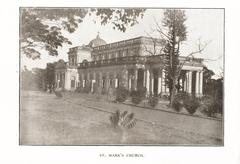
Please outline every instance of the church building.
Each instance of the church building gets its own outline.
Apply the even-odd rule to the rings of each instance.
[[[153,94],[162,96],[165,95],[169,95],[169,89],[165,84],[165,79],[162,49],[161,41],[148,37],[143,36],[126,40],[116,42],[112,43],[108,43],[100,38],[99,34],[87,45],[79,46],[70,48],[68,54],[68,62],[60,60],[56,63],[55,70],[55,77],[56,87],[59,89],[63,89],[71,91],[74,91],[78,88],[82,88],[89,87],[91,93],[95,93],[99,88],[106,93],[111,88],[116,88],[121,85],[128,89],[130,91],[135,90],[139,87],[145,87],[147,90],[147,94]],[[180,63],[184,62],[182,69],[181,75],[178,81],[178,91],[183,91],[198,96],[202,96],[203,84],[203,59],[197,58],[193,58],[179,57]]]

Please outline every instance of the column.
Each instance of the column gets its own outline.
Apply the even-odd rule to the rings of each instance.
[[[115,82],[114,87],[117,88],[118,87],[118,83],[117,74],[115,71],[114,76]]]
[[[70,87],[71,84],[71,81],[70,76],[68,71],[65,71],[65,89],[70,90],[71,89],[71,85]]]
[[[198,74],[200,74],[199,77],[199,95],[202,96],[203,92],[203,71],[202,71]]]
[[[92,74],[92,79],[90,79],[91,89],[91,91],[89,92],[93,93],[94,92],[94,88],[95,78],[95,72],[92,72],[93,76]]]
[[[102,90],[103,85],[102,76],[102,72],[100,70],[99,75],[99,85]]]
[[[135,69],[134,72],[134,90],[137,90],[137,86],[138,74],[138,69]]]
[[[128,79],[128,90],[131,91],[131,86],[132,88],[131,83],[132,80],[130,76]]]
[[[195,81],[196,79],[195,84],[195,93],[197,97],[199,94],[199,72],[197,70],[196,74],[196,78]]]
[[[109,87],[109,72],[107,72],[106,75],[106,91],[108,91]]]
[[[91,73],[87,72],[87,79],[85,81],[85,87],[87,84],[88,89],[89,88],[91,84],[90,81],[90,74]]]
[[[151,82],[152,82],[151,87],[151,91],[153,95],[154,93],[154,76],[152,74],[152,77]]]
[[[146,83],[147,94],[149,94],[150,90],[149,88],[150,84],[150,76],[148,68],[147,70],[145,70],[146,77],[145,75],[146,79],[144,80],[146,80],[145,85]]]
[[[166,93],[165,79],[165,73],[163,68],[162,70],[162,79],[161,77],[162,81],[162,89],[161,87],[162,93]]]
[[[59,74],[57,72],[56,76],[57,74],[57,82],[56,80],[57,84],[57,89],[59,86]]]
[[[55,84],[57,88],[57,73],[55,71]]]
[[[78,86],[79,79],[78,74],[79,73],[76,73],[75,86],[76,89]]]
[[[147,72],[143,71],[144,76],[143,81],[143,87],[146,87],[146,73]]]
[[[192,93],[192,71],[189,71],[188,76],[188,93]]]
[[[150,91],[149,91],[152,95],[153,93],[153,79],[152,81],[153,77],[153,74],[151,69],[150,71],[150,87],[149,85]]]
[[[84,73],[81,74],[82,78],[82,87],[85,87],[85,84]]]
[[[160,68],[158,75],[158,94],[159,94],[163,91],[161,90],[162,88],[162,78],[161,77],[162,73]]]
[[[127,68],[124,73],[124,77],[125,75],[124,79],[123,77],[121,83],[123,83],[123,85],[126,89],[129,88],[129,82],[128,84],[129,80],[129,76],[128,73],[129,75]]]
[[[119,87],[118,86],[118,80],[119,79],[115,78],[115,88]]]
[[[186,75],[184,81],[184,92],[188,93],[188,72],[186,70]]]

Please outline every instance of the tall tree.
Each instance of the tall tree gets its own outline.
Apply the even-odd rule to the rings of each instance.
[[[63,30],[73,33],[78,27],[79,23],[82,23],[87,15],[95,15],[100,21],[101,25],[112,24],[114,29],[121,30],[119,31],[125,32],[128,26],[132,26],[138,23],[138,18],[142,18],[145,11],[145,9],[138,8],[128,9],[106,8],[20,8],[20,40],[21,52],[31,59],[38,59],[41,55],[40,50],[42,49],[47,51],[49,55],[54,56],[58,56],[58,48],[63,46],[63,44],[71,44],[70,40],[63,35]]]
[[[164,59],[165,79],[166,83],[169,88],[170,94],[170,106],[171,106],[176,94],[177,90],[178,82],[181,74],[182,68],[186,61],[195,54],[201,53],[205,48],[207,44],[203,45],[201,44],[200,39],[198,45],[198,50],[190,53],[184,59],[180,61],[179,57],[180,55],[180,47],[183,42],[186,41],[187,37],[187,31],[186,27],[185,22],[187,19],[184,10],[176,9],[167,9],[164,13],[164,17],[162,21],[162,24],[164,28],[165,28],[167,32],[164,32],[159,26],[158,30],[164,37],[166,41],[166,43],[163,51],[164,53]]]
[[[167,9],[164,13],[164,17],[162,21],[163,27],[167,28],[167,41],[163,51],[165,55],[164,60],[165,78],[166,76],[165,81],[168,87],[169,87],[170,95],[170,103],[171,105],[177,89],[176,87],[178,82],[178,78],[180,74],[180,72],[178,68],[179,66],[179,51],[181,42],[185,41],[186,39],[187,33],[185,23],[186,20],[185,11],[176,9],[172,10],[171,9]]]
[[[163,46],[153,46],[154,49],[161,48],[158,50],[154,50],[153,52],[146,50],[152,55],[157,55],[156,52],[159,52],[159,55],[163,54],[162,58],[164,67],[165,77],[165,82],[169,89],[170,95],[170,106],[171,106],[175,96],[179,87],[178,83],[180,78],[186,74],[182,71],[182,67],[189,58],[193,58],[195,54],[201,53],[205,48],[207,44],[202,45],[199,39],[199,41],[197,50],[185,55],[185,58],[179,58],[180,54],[180,47],[183,42],[187,40],[187,31],[185,23],[187,19],[186,15],[184,10],[176,9],[166,9],[163,14],[162,26],[155,20],[156,29],[153,29],[153,32],[157,32],[159,34],[159,38],[157,39],[148,34],[153,41],[154,45],[158,44]]]

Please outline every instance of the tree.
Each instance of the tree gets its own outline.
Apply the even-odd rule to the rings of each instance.
[[[44,89],[45,81],[45,71],[44,69],[36,68],[31,69],[33,70],[28,70],[25,66],[23,70],[21,70],[21,79],[20,85],[22,90],[40,90]]]
[[[166,83],[169,88],[170,94],[170,106],[172,103],[177,90],[176,87],[177,83],[180,72],[178,68],[179,66],[179,51],[181,42],[185,41],[187,38],[187,33],[185,24],[184,24],[186,20],[185,11],[183,10],[171,10],[169,9],[164,12],[164,17],[162,21],[163,27],[167,28],[168,33],[167,31],[166,37],[167,35],[167,41],[163,51],[165,55],[164,58],[165,80]]]
[[[212,76],[216,74],[211,70],[210,70],[206,67],[204,67],[203,70],[203,93],[206,94],[212,94],[209,92],[212,92],[212,80],[213,82]]]
[[[46,68],[45,71],[45,77],[46,85],[54,85],[55,83],[55,63],[48,63]]]
[[[182,76],[182,68],[186,61],[191,57],[193,58],[193,55],[200,53],[203,51],[207,44],[203,45],[201,44],[200,39],[198,45],[198,50],[186,55],[185,59],[179,59],[180,53],[180,47],[183,42],[186,41],[187,37],[187,31],[186,27],[185,22],[187,19],[184,10],[176,9],[166,9],[163,14],[164,16],[162,22],[162,26],[155,20],[156,27],[155,31],[159,34],[160,34],[160,37],[157,42],[163,45],[163,49],[160,50],[160,52],[163,52],[163,59],[162,57],[164,67],[165,77],[165,82],[169,89],[170,95],[170,106],[172,106],[174,98],[177,92],[179,78]],[[152,38],[152,42],[156,42],[156,39]],[[155,49],[154,52],[158,52]],[[156,55],[154,54],[152,53],[152,55]]]
[[[135,8],[133,9],[101,8],[45,8],[21,8],[20,13],[20,34],[21,52],[29,58],[34,59],[39,59],[41,55],[40,50],[46,50],[50,56],[58,56],[58,48],[63,46],[63,44],[71,44],[71,41],[62,34],[63,30],[73,33],[78,27],[79,23],[82,23],[85,17],[93,14],[99,18],[101,25],[112,24],[114,29],[121,30],[119,31],[125,32],[128,26],[132,26],[139,22],[137,20],[140,16],[142,19],[145,9]]]

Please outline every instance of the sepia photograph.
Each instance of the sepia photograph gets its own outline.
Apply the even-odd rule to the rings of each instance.
[[[225,8],[121,8],[95,7],[89,8],[67,7],[19,7],[19,14],[19,102],[19,145],[34,146],[79,146],[83,145],[134,146],[224,146],[224,90],[225,20]]]

